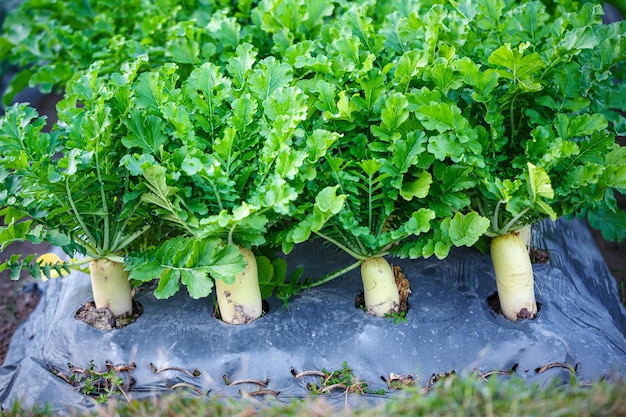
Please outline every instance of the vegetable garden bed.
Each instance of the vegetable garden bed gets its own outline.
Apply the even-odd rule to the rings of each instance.
[[[626,194],[626,150],[615,139],[626,131],[624,92],[625,22],[603,24],[603,7],[594,3],[494,0],[439,2],[261,0],[233,4],[208,0],[150,2],[127,0],[127,16],[112,14],[107,1],[49,2],[28,0],[7,16],[0,42],[0,64],[19,67],[2,98],[5,105],[27,86],[63,92],[52,127],[27,103],[12,104],[0,120],[0,251],[20,242],[45,243],[61,248],[66,257],[15,253],[0,265],[16,281],[23,271],[47,281],[39,309],[19,331],[0,374],[0,403],[7,406],[18,399],[57,407],[90,406],[93,398],[154,396],[177,390],[203,396],[276,396],[280,401],[327,393],[381,401],[398,385],[420,384],[426,388],[449,373],[475,373],[481,378],[518,376],[527,382],[568,381],[574,373],[580,383],[624,376],[626,316],[609,273],[583,224],[563,219],[584,218],[608,240],[626,240],[626,216],[616,196]],[[527,247],[542,252],[545,263],[532,265]],[[96,319],[108,332],[85,324],[86,315]],[[407,311],[400,296],[410,294]]]
[[[115,365],[124,379],[131,375],[134,382],[123,387],[126,397],[161,396],[175,390],[193,395],[212,396],[272,395],[283,401],[311,396],[308,385],[321,383],[317,375],[294,377],[304,371],[337,370],[348,364],[356,378],[367,385],[363,395],[347,395],[348,401],[357,406],[394,395],[388,384],[393,374],[413,377],[413,384],[423,388],[445,373],[492,375],[509,373],[541,387],[557,380],[567,384],[574,373],[581,383],[607,379],[618,380],[626,376],[626,313],[620,303],[617,288],[586,227],[577,221],[542,222],[535,232],[534,245],[550,252],[550,262],[534,265],[540,310],[537,319],[511,322],[493,312],[486,299],[496,288],[489,256],[468,248],[454,249],[446,260],[389,260],[402,268],[412,288],[406,321],[371,317],[353,306],[361,285],[356,270],[345,277],[305,292],[290,302],[287,310],[279,299],[269,298],[269,313],[246,326],[230,326],[212,317],[212,304],[207,300],[193,300],[181,292],[167,300],[155,300],[151,286],[144,286],[135,297],[145,308],[137,322],[116,331],[100,331],[72,318],[77,310],[91,296],[87,275],[47,281],[39,307],[16,334],[4,367],[0,371],[0,384],[2,408],[19,399],[24,406],[47,403],[58,409],[69,407],[90,407],[96,403],[65,380],[77,370],[91,366],[102,372]],[[292,266],[302,265],[308,273],[318,277],[351,259],[331,248],[313,243],[298,248],[288,257]],[[345,401],[343,386],[332,389],[331,401]]]

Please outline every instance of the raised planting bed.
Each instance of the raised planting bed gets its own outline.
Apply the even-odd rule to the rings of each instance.
[[[101,331],[75,319],[76,311],[91,298],[89,278],[77,274],[43,283],[43,296],[37,309],[15,334],[4,366],[0,370],[0,404],[5,409],[18,400],[24,407],[47,403],[60,410],[95,406],[94,397],[108,392],[80,393],[87,376],[103,373],[120,376],[122,391],[111,389],[113,396],[136,398],[164,395],[174,390],[209,397],[219,396],[268,395],[285,402],[314,395],[311,390],[329,392],[331,401],[346,402],[358,407],[397,395],[392,386],[404,383],[426,388],[448,373],[466,374],[474,371],[485,378],[517,376],[531,384],[568,383],[575,373],[578,383],[622,379],[626,373],[626,311],[619,301],[618,290],[586,226],[579,221],[542,222],[534,230],[533,246],[549,254],[549,261],[533,265],[539,309],[536,319],[512,322],[494,312],[487,299],[495,290],[495,277],[489,256],[468,248],[454,249],[445,261],[434,258],[407,261],[390,258],[391,263],[401,267],[411,286],[407,316],[384,319],[372,317],[355,307],[355,299],[363,288],[357,271],[298,295],[284,310],[282,301],[271,297],[267,314],[248,325],[230,326],[212,316],[213,306],[209,299],[194,300],[181,292],[166,300],[155,300],[152,286],[143,286],[134,298],[143,306],[143,314],[133,323],[118,330]],[[304,265],[306,275],[320,276],[350,262],[349,256],[313,242],[298,246],[287,259],[291,268]],[[355,379],[325,390],[324,379],[316,374],[350,368]]]

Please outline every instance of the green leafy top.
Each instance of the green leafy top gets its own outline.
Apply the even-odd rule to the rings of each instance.
[[[69,85],[65,100],[60,107],[59,120],[50,133],[43,132],[46,117],[39,117],[36,111],[25,104],[15,104],[0,121],[0,179],[3,185],[0,200],[5,225],[0,230],[0,251],[12,243],[26,240],[36,243],[44,241],[63,248],[70,255],[78,254],[86,255],[87,259],[108,258],[119,262],[127,252],[139,247],[145,242],[139,239],[151,226],[138,193],[133,191],[133,178],[129,175],[120,175],[120,161],[126,152],[117,135],[116,124],[106,103],[113,93],[97,76],[98,66]],[[30,256],[22,260],[18,254],[2,264],[2,268],[11,267],[12,277],[18,279],[20,267],[30,265],[32,275],[39,277],[39,273]],[[136,71],[134,67],[128,67],[129,72]]]
[[[309,129],[321,128],[337,132],[342,136],[326,158],[320,162],[317,187],[335,186],[346,201],[336,216],[326,218],[326,212],[304,211],[301,223],[286,230],[283,237],[283,250],[289,251],[292,244],[304,241],[314,234],[332,242],[357,259],[355,266],[366,258],[391,253],[411,257],[432,256],[445,257],[452,246],[473,245],[487,228],[488,221],[469,209],[470,199],[463,193],[477,184],[476,179],[463,178],[482,162],[481,141],[486,135],[483,129],[474,129],[452,102],[442,102],[450,88],[433,75],[432,90],[410,88],[406,83],[411,71],[422,74],[431,61],[425,50],[412,50],[403,55],[384,47],[398,35],[383,22],[369,18],[369,8],[364,5],[352,5],[343,15],[332,22],[327,29],[328,36],[317,40],[312,53],[326,56],[333,65],[329,71],[314,65],[307,69],[307,76],[298,81],[312,101],[313,114],[308,118]]]
[[[624,84],[618,82],[626,55],[625,22],[604,25],[601,21],[602,7],[588,3],[560,2],[552,9],[540,2],[514,2],[484,0],[477,2],[431,4],[425,1],[391,13],[378,32],[385,37],[386,50],[378,67],[390,74],[379,83],[379,103],[395,107],[390,125],[397,126],[399,121],[426,136],[426,154],[435,160],[431,172],[444,186],[430,196],[443,202],[434,206],[445,213],[445,205],[454,211],[474,209],[490,219],[489,235],[507,232],[547,217],[554,219],[566,215],[586,216],[609,238],[624,239],[626,213],[617,209],[614,193],[625,190],[624,150],[614,140],[625,132]],[[353,95],[349,92],[336,101],[336,108],[353,117],[366,91]],[[378,139],[385,138],[388,129],[371,128]],[[447,227],[444,219],[442,233],[431,242],[439,246]]]
[[[187,67],[209,60],[218,61],[222,55],[228,55],[240,41],[241,23],[247,23],[251,1],[241,1],[232,6],[218,0],[161,0],[156,2],[148,0],[72,0],[59,2],[50,0],[25,0],[7,14],[0,40],[0,61],[7,60],[20,71],[11,78],[10,85],[3,98],[3,104],[7,105],[17,93],[27,86],[38,86],[44,93],[56,88],[63,89],[73,74],[87,69],[96,61],[102,61],[101,74],[109,74],[117,71],[124,62],[131,61],[142,55],[148,55],[152,66],[157,66],[167,62],[175,62]]]
[[[590,220],[604,218],[604,222],[592,221],[607,238],[625,239],[626,214],[617,208],[614,193],[626,190],[626,162],[624,150],[615,141],[615,136],[626,133],[626,120],[621,113],[625,108],[623,83],[616,84],[619,67],[625,64],[626,48],[624,21],[607,26],[601,23],[601,6],[586,3],[574,11],[552,14],[540,2],[506,5],[496,2],[497,24],[488,21],[478,13],[472,24],[482,30],[470,32],[461,51],[466,55],[459,62],[463,84],[459,91],[465,114],[477,123],[481,123],[490,133],[491,139],[484,153],[485,169],[481,170],[479,192],[474,201],[492,220],[491,229],[492,233],[504,233],[546,217],[554,219],[567,215],[588,216]],[[464,98],[471,92],[471,99]]]
[[[320,129],[311,131],[303,130],[300,124],[308,117],[307,98],[299,88],[292,84],[292,67],[271,57],[258,61],[253,46],[245,43],[239,46],[224,69],[208,62],[197,67],[187,77],[181,76],[177,64],[167,64],[159,69],[141,74],[135,82],[129,83],[129,94],[120,112],[127,115],[123,119],[123,128],[127,133],[123,141],[130,153],[122,161],[132,175],[141,176],[142,201],[150,203],[158,216],[184,235],[195,239],[218,238],[228,243],[246,247],[264,245],[270,227],[280,222],[288,221],[299,205],[298,198],[316,178],[316,163],[334,143],[339,135]],[[317,209],[322,209],[328,198],[341,207],[341,198],[336,196],[332,187],[320,192]],[[157,296],[169,297],[178,287],[170,281],[168,276],[162,276]],[[149,278],[140,271],[148,267],[133,262],[130,276]],[[192,296],[204,296],[209,293],[189,289]],[[233,276],[214,276],[229,282]],[[153,262],[164,263],[166,257]]]

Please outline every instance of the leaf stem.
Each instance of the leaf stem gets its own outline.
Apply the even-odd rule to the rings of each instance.
[[[146,225],[139,230],[129,235],[120,241],[116,246],[111,248],[111,252],[116,252],[121,250],[125,248],[142,235],[151,227],[148,225]]]
[[[214,182],[209,178],[207,178],[208,181],[212,188],[217,201],[218,206],[220,211],[221,211],[224,209],[219,193],[219,191],[216,186]]]
[[[99,150],[99,142],[96,137],[95,144],[95,168],[100,190],[100,195],[103,208],[104,216],[104,226],[103,224],[104,232],[102,249],[105,253],[109,250],[110,238],[110,223],[108,205],[106,199],[106,195],[104,190],[104,186],[101,175],[100,171]]]
[[[111,243],[111,247],[116,249],[112,251],[116,251],[125,247],[127,245],[121,246],[119,242],[122,237],[123,237],[123,233],[126,229],[130,220],[136,211],[140,204],[140,201],[134,205],[129,214],[116,229],[114,236],[113,242]]]
[[[492,223],[494,231],[494,232],[498,233],[500,232],[499,223],[499,210],[503,200],[499,200],[496,205],[492,219]]]
[[[530,210],[530,207],[527,207],[521,212],[516,216],[511,219],[501,230],[502,234],[506,234],[513,225]]]
[[[66,176],[65,187],[68,198],[68,202],[69,202],[75,217],[81,228],[83,232],[87,237],[93,248],[97,250],[97,242],[96,240],[87,227],[82,217],[77,209],[71,194],[71,191],[69,185],[69,178],[70,177]]]
[[[373,179],[371,175],[369,175],[368,182],[368,229],[371,234],[372,230],[373,216],[373,205],[372,192],[373,194],[372,187],[372,179]]]
[[[332,273],[328,274],[324,276],[320,279],[311,283],[306,286],[307,289],[313,288],[317,286],[322,285],[333,280],[334,279],[350,271],[355,269],[360,266],[363,262],[365,258],[358,260],[354,263],[350,265]]]
[[[322,233],[318,231],[314,231],[315,234],[338,247],[340,249],[361,262],[367,258],[366,256],[360,255],[351,249],[344,245],[340,243],[331,237]]]

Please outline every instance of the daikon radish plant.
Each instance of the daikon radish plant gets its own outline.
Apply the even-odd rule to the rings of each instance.
[[[140,196],[132,192],[130,175],[120,175],[120,160],[125,149],[116,137],[116,123],[105,103],[104,85],[87,75],[69,85],[65,102],[60,108],[59,120],[50,133],[44,133],[45,117],[39,117],[36,111],[25,103],[11,106],[0,122],[0,176],[3,185],[0,200],[5,225],[0,230],[0,250],[15,242],[28,241],[35,243],[46,242],[61,248],[71,257],[77,256],[78,260],[59,262],[48,262],[45,257],[38,262],[35,254],[14,255],[0,265],[0,269],[10,269],[11,279],[19,279],[21,269],[27,269],[35,278],[66,274],[71,269],[89,268],[96,308],[109,308],[115,317],[132,313],[131,284],[123,265],[125,255],[143,243],[151,222],[145,217]]]
[[[314,64],[306,68],[308,76],[299,83],[312,99],[315,112],[308,120],[311,126],[331,130],[341,135],[336,144],[319,164],[319,173],[314,187],[337,187],[338,192],[345,200],[338,214],[327,219],[313,208],[296,213],[302,218],[297,225],[288,225],[281,238],[284,252],[290,252],[291,245],[316,237],[326,240],[353,257],[354,263],[308,284],[308,288],[320,285],[359,267],[364,290],[365,308],[370,315],[381,317],[398,313],[399,295],[392,269],[387,259],[388,255],[415,258],[435,255],[444,259],[452,246],[473,245],[487,228],[489,221],[467,208],[471,202],[462,192],[478,184],[471,176],[473,162],[480,160],[479,132],[472,132],[468,122],[460,117],[457,125],[444,126],[443,119],[461,110],[450,107],[435,108],[435,101],[442,101],[442,92],[411,91],[404,79],[408,64],[385,50],[387,31],[369,17],[370,11],[366,5],[350,5],[348,10],[326,27],[327,33],[310,48],[310,53],[318,57],[316,62],[327,61],[333,63],[332,71],[326,71]],[[445,145],[458,133],[468,134],[465,144],[459,144],[458,158],[451,160]],[[428,106],[432,107],[430,124],[418,110],[425,111]],[[437,132],[439,138],[432,137],[423,126]],[[327,223],[319,228],[322,219]]]
[[[626,214],[616,206],[615,192],[626,192],[626,150],[615,141],[616,134],[623,134],[626,126],[623,112],[626,106],[620,97],[624,92],[624,85],[617,83],[617,70],[626,63],[626,45],[623,41],[626,28],[623,22],[603,26],[601,7],[588,3],[574,11],[553,15],[540,3],[530,2],[522,5],[512,4],[500,7],[492,18],[478,12],[469,25],[478,29],[467,32],[463,50],[468,55],[450,63],[460,73],[459,89],[471,92],[462,99],[464,114],[476,124],[482,123],[491,134],[490,141],[484,143],[484,167],[477,170],[481,181],[472,199],[474,207],[491,221],[486,235],[491,236],[490,244],[501,308],[505,317],[513,321],[523,318],[534,318],[537,312],[532,268],[525,246],[518,236],[519,229],[545,218],[584,217],[608,239],[623,240],[626,236]],[[489,7],[489,2],[478,2],[477,10]]]
[[[557,215],[546,201],[553,199],[554,193],[548,176],[544,170],[528,163],[523,182],[519,179],[502,181],[491,178],[485,182],[481,197],[477,197],[476,204],[482,212],[491,214],[491,223],[486,235],[490,237],[490,253],[495,273],[500,306],[503,316],[512,321],[526,318],[535,319],[538,310],[535,294],[533,271],[529,253],[525,238],[522,232],[527,233],[528,226],[539,219],[546,217],[556,220]],[[483,205],[485,201],[498,201],[492,206],[487,209]]]
[[[508,3],[486,0],[471,3],[423,2],[388,8],[386,20],[372,19],[369,5],[350,5],[348,10],[325,28],[324,36],[306,48],[293,62],[301,63],[300,84],[317,109],[311,125],[342,134],[331,155],[321,162],[326,186],[333,184],[346,199],[342,211],[318,231],[308,231],[306,224],[315,224],[315,211],[301,213],[305,220],[287,232],[286,242],[301,242],[311,235],[323,237],[355,257],[356,262],[345,270],[359,267],[367,259],[389,254],[411,257],[446,256],[452,246],[474,245],[481,235],[492,236],[498,276],[528,276],[529,261],[501,262],[502,254],[511,252],[524,258],[528,255],[515,236],[516,231],[542,219],[585,215],[607,238],[622,239],[626,236],[626,214],[617,208],[614,192],[625,192],[624,149],[615,144],[615,134],[624,134],[624,85],[616,83],[616,72],[625,61],[624,24],[602,25],[600,7],[589,3],[579,7],[572,2],[561,2],[552,10],[540,2]],[[534,300],[506,310],[509,319],[535,315]],[[518,263],[517,271],[502,272],[502,265]],[[532,298],[533,285],[524,277],[524,290]],[[516,241],[516,249],[507,250],[507,241]],[[322,283],[345,271],[339,271],[317,282]],[[391,296],[382,311],[395,303]],[[320,62],[338,63],[325,69]]]
[[[131,277],[138,280],[149,279],[155,271],[161,278],[155,296],[166,299],[178,291],[181,281],[193,298],[207,297],[215,289],[220,318],[230,324],[245,324],[261,316],[261,295],[255,255],[251,249],[266,244],[268,229],[279,222],[297,220],[290,217],[299,205],[298,198],[316,177],[315,165],[339,136],[323,130],[305,131],[299,128],[307,114],[306,98],[300,89],[292,85],[291,67],[270,57],[257,62],[254,47],[243,43],[224,69],[208,62],[196,67],[187,78],[179,78],[176,65],[165,65],[160,70],[142,74],[132,86],[128,112],[130,116],[125,122],[129,135],[125,142],[131,154],[123,161],[131,174],[142,178],[142,201],[152,204],[156,214],[182,235],[129,263]],[[173,250],[183,241],[219,238],[229,246],[235,245],[245,261],[245,270],[236,276],[203,269],[199,258],[183,255],[171,257],[169,247]],[[330,201],[339,209],[342,199],[335,194],[336,188],[329,187],[319,193],[315,209],[325,211]]]
[[[143,250],[154,245],[167,236],[168,231],[161,218],[154,216],[150,205],[142,201],[140,192],[135,191],[138,181],[120,165],[126,154],[126,132],[123,125],[129,91],[122,81],[134,78],[145,59],[141,58],[111,76],[98,77],[99,64],[95,64],[84,74],[69,83],[63,100],[58,104],[59,120],[50,133],[41,132],[46,120],[25,104],[13,105],[0,121],[0,176],[3,186],[0,198],[5,225],[0,230],[1,250],[12,243],[27,240],[34,243],[45,242],[62,248],[73,260],[58,263],[45,257],[38,261],[35,255],[12,255],[0,268],[10,270],[12,279],[19,279],[21,269],[28,269],[34,277],[62,275],[72,269],[84,269],[88,264],[96,308],[109,308],[115,317],[132,313],[132,285],[124,263]],[[184,248],[189,252],[201,252],[204,264],[233,275],[243,269],[243,262],[217,238]]]
[[[373,157],[356,154],[353,149],[365,149],[378,160],[379,152],[414,143],[420,146],[409,147],[420,159],[417,166],[427,173],[417,171],[394,182],[412,180],[398,190],[402,198],[428,178],[429,192],[412,195],[435,214],[431,234],[422,234],[405,246],[402,242],[393,249],[398,255],[445,255],[456,232],[453,223],[463,212],[480,219],[475,230],[490,238],[499,291],[520,282],[522,290],[501,298],[502,309],[509,320],[535,316],[534,286],[528,253],[517,237],[518,230],[540,220],[572,216],[584,217],[607,238],[621,240],[626,237],[626,214],[617,208],[615,192],[624,193],[626,184],[625,151],[615,141],[615,135],[625,133],[624,84],[618,82],[626,55],[623,22],[603,26],[601,6],[563,1],[550,9],[541,2],[503,2],[483,0],[470,3],[442,2],[419,2],[389,11],[388,19],[378,26],[357,12],[347,14],[342,26],[328,29],[336,41],[324,48],[338,53],[351,71],[331,73],[340,81],[322,75],[314,82],[306,81],[311,93],[319,98],[317,107],[338,132],[352,131],[355,125],[366,126],[345,152],[358,161]],[[509,299],[517,304],[508,307]],[[358,118],[367,115],[365,122]]]

